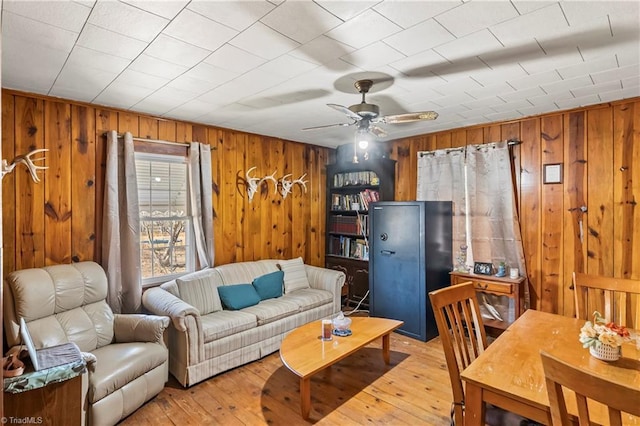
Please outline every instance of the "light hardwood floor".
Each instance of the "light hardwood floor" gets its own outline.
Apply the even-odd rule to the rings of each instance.
[[[391,365],[385,365],[382,357],[380,341],[375,342],[311,379],[312,407],[308,423],[300,417],[299,379],[283,365],[277,352],[262,359],[219,375],[187,389],[183,388],[172,378],[161,393],[123,421],[121,425],[285,425],[289,426],[310,424],[329,425],[448,425],[451,396],[450,383],[440,339],[423,342],[406,337],[397,333],[391,333]]]

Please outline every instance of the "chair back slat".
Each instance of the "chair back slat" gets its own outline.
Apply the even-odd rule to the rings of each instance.
[[[589,320],[593,319],[593,311],[599,311],[607,321],[613,321],[629,328],[640,329],[640,280],[606,277],[584,274],[575,272],[573,276],[573,281],[575,293],[576,311],[576,317],[580,319]]]
[[[564,388],[569,389],[575,393],[580,425],[590,425],[592,420],[588,408],[588,400],[596,401],[607,406],[610,425],[622,425],[622,413],[627,413],[636,416],[640,416],[640,389],[627,387],[575,367],[568,363],[542,350],[541,356],[551,411],[553,426],[562,426],[570,423],[565,401]]]
[[[430,298],[438,330],[442,343],[451,381],[454,400],[454,418],[457,425],[464,425],[464,391],[460,373],[465,368],[482,353],[487,346],[486,336],[474,287],[470,281],[460,284],[448,287],[429,293]]]

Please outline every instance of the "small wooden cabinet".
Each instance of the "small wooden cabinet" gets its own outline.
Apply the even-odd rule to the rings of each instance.
[[[523,276],[513,279],[506,277],[498,277],[491,275],[481,275],[469,273],[455,272],[450,272],[451,285],[459,284],[465,282],[471,281],[475,287],[483,317],[482,319],[486,330],[491,335],[496,335],[501,333],[523,313],[525,308],[524,299],[524,287],[526,280]],[[491,305],[498,313],[501,320],[496,317],[486,305]]]

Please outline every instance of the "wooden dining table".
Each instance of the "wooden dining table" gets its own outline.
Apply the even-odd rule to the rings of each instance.
[[[605,377],[610,380],[631,387],[640,388],[640,343],[633,341],[623,344],[621,358],[617,361],[607,362],[594,358],[578,340],[579,332],[585,321],[559,315],[528,309],[478,357],[460,374],[465,383],[465,425],[484,425],[485,403],[489,403],[543,424],[551,424],[549,403],[540,353],[543,350],[583,370]],[[589,409],[593,420],[600,424],[609,424],[605,405],[590,401]],[[567,407],[570,414],[577,417],[575,394],[571,391],[567,391]],[[625,414],[622,422],[626,425],[640,425],[640,418]]]

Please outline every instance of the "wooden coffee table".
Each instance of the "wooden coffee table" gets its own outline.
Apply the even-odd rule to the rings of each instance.
[[[311,377],[318,372],[334,364],[367,345],[377,338],[382,337],[382,355],[386,364],[390,364],[390,333],[403,325],[402,321],[381,318],[361,317],[353,317],[351,327],[352,335],[345,337],[332,336],[332,341],[324,341],[320,339],[321,329],[321,321],[311,322],[294,330],[284,338],[280,350],[280,357],[285,366],[300,378],[301,412],[303,419],[308,419],[311,406],[310,381]]]

